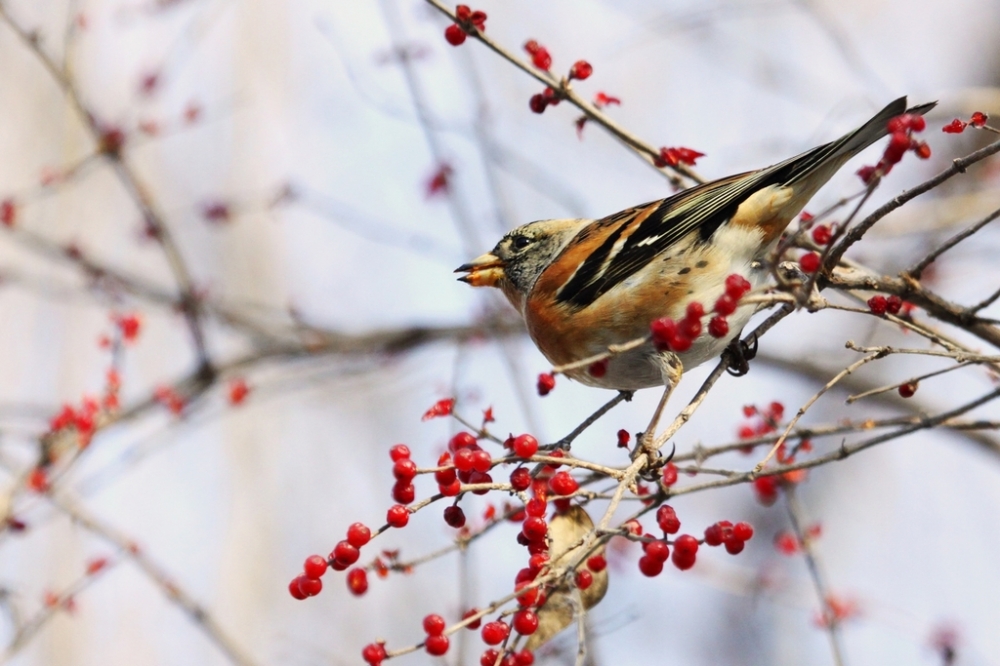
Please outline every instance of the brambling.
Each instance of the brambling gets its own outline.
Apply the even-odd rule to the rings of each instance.
[[[529,334],[545,357],[558,367],[607,352],[609,347],[646,337],[645,344],[611,355],[598,373],[584,366],[567,370],[565,374],[587,385],[626,391],[669,384],[671,375],[666,369],[678,358],[687,370],[720,355],[757,310],[753,304],[740,304],[728,317],[728,334],[717,337],[698,324],[689,348],[669,359],[649,341],[650,323],[664,317],[681,321],[692,303],[713,304],[726,290],[726,279],[733,274],[745,278],[742,291],[766,285],[770,271],[769,258],[786,226],[800,213],[813,195],[852,157],[887,134],[887,121],[904,113],[921,115],[933,108],[934,102],[907,110],[905,96],[892,102],[859,128],[835,140],[774,165],[701,184],[663,199],[636,206],[598,220],[566,219],[535,221],[512,230],[490,251],[455,270],[466,274],[458,279],[471,285],[499,287],[525,320]],[[711,313],[698,318],[700,308],[693,306],[696,318],[706,325]]]

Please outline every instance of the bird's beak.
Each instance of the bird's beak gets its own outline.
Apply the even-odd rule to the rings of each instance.
[[[504,269],[505,263],[492,253],[486,253],[472,261],[461,266],[454,271],[468,274],[457,279],[474,287],[489,286],[496,286],[499,281],[505,277]]]

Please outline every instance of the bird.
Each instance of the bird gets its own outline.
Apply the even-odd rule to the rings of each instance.
[[[728,331],[719,337],[708,332],[713,302],[736,286],[736,296],[769,283],[770,257],[787,225],[801,213],[813,195],[851,158],[889,133],[889,122],[897,117],[918,118],[935,106],[934,102],[907,109],[906,96],[893,101],[853,132],[773,165],[700,184],[662,199],[631,207],[600,219],[552,219],[531,222],[511,230],[490,251],[455,269],[459,280],[475,287],[498,287],[524,319],[530,338],[555,367],[577,364],[564,374],[586,385],[628,392],[675,382],[679,373],[719,356],[738,335],[758,308],[752,304],[739,304],[727,318]],[[688,348],[674,352],[652,342],[650,324],[663,318],[695,323]],[[643,343],[607,356],[609,348],[645,338]],[[598,367],[578,364],[585,359],[605,354]]]

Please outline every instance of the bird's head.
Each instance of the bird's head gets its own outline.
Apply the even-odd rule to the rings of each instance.
[[[532,222],[512,230],[502,238],[492,250],[457,268],[455,272],[465,273],[459,280],[476,287],[489,286],[501,288],[514,305],[520,309],[521,301],[529,294],[537,279],[579,231],[592,222],[584,219],[558,219]]]

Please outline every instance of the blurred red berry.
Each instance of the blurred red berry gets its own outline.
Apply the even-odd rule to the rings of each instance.
[[[820,268],[820,256],[815,252],[808,252],[801,257],[799,262],[802,270],[807,273],[814,273]]]
[[[467,35],[463,29],[457,24],[451,24],[445,29],[444,34],[447,42],[453,46],[458,46],[462,44],[466,41]]]
[[[585,60],[579,60],[570,68],[569,78],[572,79],[584,80],[590,77],[593,71],[593,67]]]
[[[946,133],[957,134],[962,133],[968,124],[956,118],[950,123],[942,128],[942,131]]]

